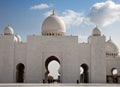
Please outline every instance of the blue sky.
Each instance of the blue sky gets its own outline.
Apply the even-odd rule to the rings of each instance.
[[[93,28],[97,25],[101,30],[103,35],[107,36],[107,40],[109,37],[110,36],[112,36],[113,40],[119,45],[120,45],[120,38],[119,40],[120,34],[119,35],[120,31],[120,0],[58,0],[60,1],[56,0],[0,0],[0,33],[3,33],[4,29],[7,25],[9,25],[14,29],[14,33],[17,34],[19,34],[22,38],[23,41],[26,41],[27,35],[36,34],[36,35],[40,35],[41,33],[41,27],[42,23],[44,20],[50,13],[54,9],[57,15],[61,17],[65,22],[67,29],[67,34],[70,35],[79,35],[80,37],[80,41],[87,41],[87,37],[92,33]]]

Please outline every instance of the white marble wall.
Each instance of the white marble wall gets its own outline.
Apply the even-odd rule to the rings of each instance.
[[[78,37],[76,36],[39,36],[31,35],[27,37],[27,42],[23,43],[20,42],[20,43],[14,41],[14,35],[0,35],[0,82],[9,82],[11,83],[16,82],[16,68],[17,64],[22,63],[25,65],[25,82],[28,83],[42,83],[42,82],[44,78],[44,74],[46,71],[45,66],[45,62],[48,57],[53,56],[57,57],[59,59],[61,67],[60,71],[61,75],[61,82],[64,83],[76,83],[76,81],[80,79],[80,66],[84,63],[88,65],[89,69],[89,81],[92,83],[105,83],[106,81],[106,75],[110,74],[110,71],[112,67],[118,68],[118,72],[120,73],[120,59],[119,57],[115,58],[106,58],[105,51],[105,37],[103,36],[93,36],[89,37],[89,43],[78,43]]]

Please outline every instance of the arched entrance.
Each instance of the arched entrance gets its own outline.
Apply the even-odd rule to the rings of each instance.
[[[82,64],[80,67],[80,82],[83,83],[89,83],[89,74],[88,70],[89,68],[87,64]]]
[[[107,75],[107,83],[118,83],[118,79],[120,78],[120,75],[118,75],[118,71],[117,68],[112,68],[111,71],[111,75]]]
[[[113,77],[113,83],[118,83],[118,72],[117,68],[112,68],[111,72]]]
[[[47,59],[45,62],[45,66],[46,70],[45,75],[45,80],[43,82],[47,83],[51,83],[55,82],[59,83],[60,81],[60,75],[59,71],[60,67],[60,62],[58,58],[54,56],[51,56],[48,58]]]
[[[24,81],[24,71],[25,67],[24,64],[20,63],[16,66],[17,71],[16,74],[16,82],[19,83],[23,83]]]

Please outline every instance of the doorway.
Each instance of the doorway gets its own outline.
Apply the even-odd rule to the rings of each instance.
[[[54,56],[51,56],[48,58],[47,59],[45,62],[45,69],[46,67],[45,78],[44,83],[52,83],[57,82],[55,83],[60,83],[60,62],[58,58]]]
[[[24,83],[24,71],[25,67],[24,64],[20,63],[16,66],[17,71],[16,72],[16,82],[19,83]]]
[[[82,64],[80,67],[80,82],[83,83],[89,83],[89,74],[88,70],[89,68],[87,64]]]

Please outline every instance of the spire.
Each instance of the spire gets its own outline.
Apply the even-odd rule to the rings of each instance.
[[[55,13],[55,12],[54,9],[51,15],[51,16],[56,14]]]
[[[110,35],[109,39],[111,42],[112,39]]]
[[[97,24],[95,28],[98,28]]]

